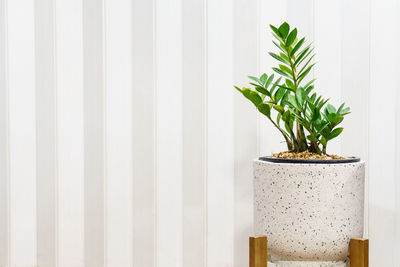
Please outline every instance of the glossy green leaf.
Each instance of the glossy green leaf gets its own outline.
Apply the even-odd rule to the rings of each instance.
[[[313,135],[309,135],[308,134],[307,139],[313,142],[317,142],[318,141],[316,137]]]
[[[288,122],[289,122],[290,118],[290,111],[288,110],[284,112],[282,116],[283,121]]]
[[[302,45],[304,43],[305,39],[305,37],[303,38],[298,42],[296,44],[292,50],[291,49],[291,54],[292,56],[295,55],[295,54]]]
[[[262,101],[262,99],[257,92],[253,91],[247,88],[244,88],[242,91],[243,95],[248,99],[255,105],[258,106]]]
[[[275,89],[280,82],[282,78],[283,77],[279,77],[276,81],[275,84],[274,82],[270,90],[271,95],[272,95]]]
[[[280,25],[279,30],[280,33],[283,38],[286,39],[287,36],[289,32],[290,28],[289,24],[286,22],[284,22],[284,23]]]
[[[343,130],[343,128],[335,128],[329,135],[327,140],[330,140],[336,137],[341,134],[341,133]]]
[[[297,36],[297,28],[296,28],[292,30],[288,36],[286,40],[286,46],[289,47],[292,45]]]
[[[280,56],[274,53],[270,52],[269,51],[269,55],[270,55],[277,60],[285,64],[291,65],[290,64],[287,60],[284,59]]]
[[[289,95],[288,98],[288,102],[295,108],[299,111],[302,112],[302,110],[297,102],[297,101],[294,95]]]
[[[270,117],[270,106],[267,104],[261,103],[263,104],[258,105],[258,107],[257,107],[259,111],[263,114],[268,117]]]
[[[234,87],[235,89],[242,93],[242,91],[239,87],[235,86]]]
[[[328,111],[328,115],[330,113],[336,113],[336,109],[333,105],[329,104],[328,104],[325,110]]]
[[[279,44],[274,41],[272,41],[276,47],[277,46],[285,55],[287,53],[284,48],[282,48]]]
[[[286,66],[281,64],[279,64],[279,68],[283,71],[290,75],[292,75],[292,70]]]
[[[288,78],[292,79],[292,77],[290,75],[278,68],[274,67],[275,68],[272,68],[275,72],[279,74]]]
[[[305,96],[306,98],[304,90],[302,87],[299,87],[296,92],[296,98],[299,104],[299,105],[303,105],[303,104],[305,101]]]
[[[294,63],[295,66],[297,66],[298,62],[306,55],[310,48],[310,46],[306,47],[302,52],[301,51],[298,57],[296,59]]]
[[[323,136],[320,141],[322,145],[326,147],[327,145],[327,141]]]
[[[261,85],[263,85],[259,78],[252,76],[248,76],[248,78],[256,82]]]
[[[274,98],[276,102],[274,103],[278,103],[278,101],[282,98],[286,91],[285,89],[280,87],[276,92]]]
[[[334,127],[339,124],[343,121],[344,117],[340,115],[337,115],[332,121],[333,127]]]
[[[271,96],[269,91],[268,91],[263,87],[258,86],[254,88],[256,89],[256,90],[261,93],[268,96]]]
[[[284,112],[284,108],[282,106],[278,105],[274,105],[273,108],[279,112],[282,113]]]
[[[282,38],[282,34],[280,33],[279,28],[278,30],[275,26],[271,25],[270,26],[270,27],[272,30],[277,36]]]
[[[267,89],[273,80],[274,78],[274,74],[270,75],[270,76],[266,82],[264,87]]]
[[[268,77],[267,74],[264,73],[264,75],[263,73],[259,79],[262,85],[264,85],[267,80]]]

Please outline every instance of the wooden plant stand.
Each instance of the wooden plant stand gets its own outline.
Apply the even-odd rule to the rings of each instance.
[[[349,251],[350,267],[369,267],[369,239],[351,238],[349,246]],[[250,267],[267,267],[267,236],[258,236],[254,237],[249,237],[249,245]]]

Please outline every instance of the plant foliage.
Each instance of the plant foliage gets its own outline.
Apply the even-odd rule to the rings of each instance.
[[[275,40],[272,41],[277,48],[277,52],[269,52],[269,55],[277,61],[278,65],[272,68],[275,74],[268,75],[264,73],[259,77],[249,76],[251,86],[240,88],[236,86],[234,87],[255,105],[259,112],[266,116],[281,133],[285,140],[289,151],[299,152],[308,151],[320,154],[326,154],[327,143],[342,133],[343,128],[337,126],[343,121],[344,116],[350,113],[350,107],[345,107],[344,103],[337,108],[328,103],[329,99],[324,99],[314,91],[314,79],[307,79],[314,65],[314,49],[311,44],[306,44],[305,38],[298,38],[296,28],[290,30],[289,24],[285,22],[278,27],[271,25],[272,34]]]

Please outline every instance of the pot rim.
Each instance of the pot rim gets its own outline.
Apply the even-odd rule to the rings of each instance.
[[[280,158],[276,158],[264,156],[265,157],[259,157],[258,160],[268,162],[274,163],[295,164],[333,164],[354,163],[358,163],[361,161],[359,157],[351,157],[347,159],[331,159],[327,160],[307,159],[298,159]]]

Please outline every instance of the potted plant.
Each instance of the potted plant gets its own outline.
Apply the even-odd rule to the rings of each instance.
[[[318,266],[329,266],[333,263],[344,263],[348,254],[348,242],[351,237],[362,237],[363,232],[365,163],[356,157],[346,157],[327,154],[327,144],[342,133],[343,127],[338,127],[350,110],[343,102],[337,109],[326,99],[316,93],[314,89],[314,79],[307,78],[314,65],[314,54],[312,44],[306,44],[305,38],[298,38],[296,28],[291,29],[287,22],[277,27],[270,25],[277,52],[268,53],[279,63],[277,67],[272,68],[275,74],[268,75],[264,73],[260,77],[248,76],[251,80],[249,87],[234,87],[256,106],[259,112],[263,114],[281,134],[287,145],[287,151],[260,158],[254,161],[254,219],[255,235],[268,235],[268,247],[270,261],[285,262],[284,266],[312,266],[310,262],[318,262]]]

